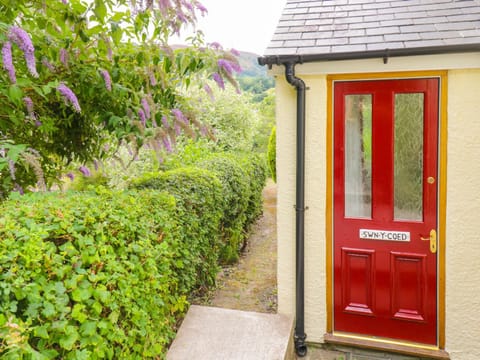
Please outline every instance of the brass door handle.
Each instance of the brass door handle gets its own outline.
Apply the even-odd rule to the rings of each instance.
[[[430,249],[431,253],[436,253],[437,251],[437,235],[435,230],[433,229],[430,231],[429,238],[426,238],[420,237],[421,240],[426,241],[430,241]]]

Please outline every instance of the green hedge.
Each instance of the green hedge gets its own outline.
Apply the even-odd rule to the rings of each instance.
[[[261,212],[261,192],[265,179],[265,162],[259,157],[235,157],[228,155],[216,155],[191,167],[181,168],[154,174],[147,174],[136,181],[128,191],[113,191],[100,187],[91,192],[38,193],[16,198],[1,204],[0,233],[0,358],[5,359],[142,359],[163,357],[174,335],[177,319],[186,312],[188,296],[200,287],[213,285],[220,261],[228,262],[237,258],[248,227]]]
[[[276,181],[276,127],[273,127],[270,136],[268,146],[267,155],[267,159],[269,171],[272,178],[275,183]]]
[[[138,189],[155,189],[167,192],[175,197],[177,205],[175,216],[179,225],[182,229],[179,247],[173,250],[184,260],[176,263],[184,288],[190,289],[194,286],[199,287],[214,285],[217,272],[220,232],[220,222],[222,215],[222,191],[221,184],[215,175],[208,171],[191,167],[186,167],[159,173],[148,173],[135,181],[130,187]],[[192,251],[199,256],[192,259],[188,256]]]

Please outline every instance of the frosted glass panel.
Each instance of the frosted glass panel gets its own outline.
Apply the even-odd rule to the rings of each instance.
[[[371,192],[372,146],[372,95],[346,95],[345,98],[345,203],[345,217],[371,217]]]
[[[394,168],[394,218],[397,220],[414,220],[421,221],[423,217],[423,129],[424,107],[424,93],[395,94],[395,105]]]

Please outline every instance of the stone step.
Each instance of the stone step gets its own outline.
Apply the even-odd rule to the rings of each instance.
[[[215,360],[219,359],[234,360],[289,360],[294,359],[292,338],[293,328],[293,319],[283,315],[258,313],[202,306],[192,305],[189,310],[167,354],[167,360]]]

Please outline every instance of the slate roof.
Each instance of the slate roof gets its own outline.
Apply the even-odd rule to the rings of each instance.
[[[480,0],[287,0],[283,13],[272,39],[265,52],[265,56],[289,55],[338,54],[352,54],[404,49],[438,48],[467,48],[480,46]]]

